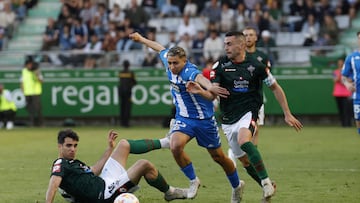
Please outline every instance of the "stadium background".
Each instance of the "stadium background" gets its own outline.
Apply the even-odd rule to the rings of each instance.
[[[45,79],[43,88],[43,113],[48,121],[67,118],[96,120],[100,122],[116,122],[119,112],[119,102],[116,89],[118,84],[117,74],[121,67],[121,62],[126,59],[132,61],[132,67],[136,73],[138,84],[134,89],[133,102],[133,118],[151,122],[155,118],[162,118],[168,116],[171,111],[171,100],[165,75],[163,70],[157,67],[142,69],[139,64],[139,56],[142,52],[129,52],[122,55],[117,62],[106,63],[106,67],[89,70],[78,68],[69,69],[46,63],[39,63]],[[338,122],[336,115],[337,111],[334,100],[331,94],[333,86],[332,77],[332,72],[336,66],[336,59],[350,52],[354,47],[355,33],[360,27],[360,17],[350,20],[348,15],[343,15],[336,18],[342,34],[339,45],[323,48],[328,50],[326,55],[318,56],[312,54],[313,48],[309,47],[304,47],[300,44],[304,37],[297,32],[278,32],[274,37],[278,46],[272,49],[278,52],[279,56],[275,67],[272,71],[285,91],[289,101],[290,107],[293,113],[303,119],[303,122],[320,123],[328,123],[333,124]],[[58,54],[59,50],[53,50],[46,52],[40,51],[42,40],[42,34],[46,26],[47,18],[52,17],[56,19],[60,11],[61,2],[57,0],[39,0],[35,6],[28,10],[28,15],[17,27],[12,38],[8,40],[0,54],[0,79],[12,93],[18,107],[18,120],[24,119],[27,115],[24,106],[24,99],[19,88],[20,71],[27,55],[41,56],[48,54]],[[182,19],[178,17],[168,18],[151,18],[149,24],[161,29],[157,34],[157,40],[166,42],[165,38],[170,30],[162,30],[168,24],[173,26]],[[267,100],[265,111],[269,119],[281,116],[281,110],[271,92],[265,89],[265,96]],[[282,7],[285,14],[288,10],[291,1],[282,1]],[[297,16],[286,16],[289,22],[296,20]],[[106,55],[117,55],[117,53],[106,53]],[[338,1],[330,1],[334,6]],[[198,22],[198,17],[193,20]],[[205,25],[197,24],[201,27]]]

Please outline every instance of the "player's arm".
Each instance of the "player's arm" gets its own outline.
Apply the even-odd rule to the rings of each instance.
[[[101,172],[107,160],[108,160],[112,153],[114,149],[116,144],[115,141],[118,135],[114,130],[110,130],[108,134],[108,147],[105,151],[102,157],[97,162],[97,163],[90,167],[92,171],[95,175],[99,175]]]
[[[133,41],[141,43],[151,48],[157,52],[161,52],[160,51],[165,49],[165,47],[158,43],[158,42],[150,40],[144,37],[137,32],[133,33],[129,35],[130,39],[134,40]]]
[[[195,79],[195,82],[199,83],[203,88],[207,90],[211,93],[213,94],[213,98],[211,100],[215,99],[218,96],[226,98],[230,94],[226,88],[223,88],[218,85],[215,85],[212,83],[205,77],[201,74],[198,74]]]
[[[272,90],[272,91],[274,95],[282,109],[285,117],[285,121],[289,126],[294,127],[294,128],[296,131],[300,131],[301,130],[303,126],[301,122],[296,119],[292,114],[289,108],[288,104],[287,99],[283,90],[281,86],[280,86],[275,80],[272,85],[268,87]]]
[[[193,94],[198,94],[205,98],[206,99],[211,101],[215,99],[216,97],[212,92],[205,90],[199,83],[192,81],[190,81],[186,83],[186,88],[187,92],[189,92]]]
[[[50,178],[48,188],[46,194],[46,203],[52,203],[55,197],[57,191],[59,187],[62,180],[62,177],[60,176],[52,175]]]

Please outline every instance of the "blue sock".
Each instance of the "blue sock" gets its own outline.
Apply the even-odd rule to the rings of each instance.
[[[232,174],[227,175],[227,177],[229,180],[233,188],[236,188],[239,184],[239,179],[238,174],[236,169]]]
[[[358,130],[358,134],[360,134],[360,128],[356,129]]]
[[[182,168],[181,169],[184,174],[190,179],[188,180],[194,180],[196,177],[194,169],[192,163],[191,163],[186,166]]]

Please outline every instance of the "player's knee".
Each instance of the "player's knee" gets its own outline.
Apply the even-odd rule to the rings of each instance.
[[[121,139],[118,143],[118,148],[123,149],[129,149],[130,151],[130,146],[129,142],[125,139]]]
[[[171,152],[175,155],[181,154],[182,153],[184,149],[184,145],[182,143],[172,142],[171,145]]]
[[[145,159],[141,159],[137,161],[136,164],[137,165],[143,169],[145,169],[145,171],[148,171],[154,169],[154,165],[149,161]]]

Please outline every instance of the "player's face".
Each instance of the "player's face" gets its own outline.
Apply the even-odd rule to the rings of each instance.
[[[243,31],[244,36],[245,34],[246,46],[248,48],[255,47],[257,39],[257,35],[255,30],[251,29],[247,29]]]
[[[227,56],[230,60],[237,61],[235,60],[239,58],[238,57],[242,55],[243,43],[241,43],[241,41],[235,38],[237,37],[234,36],[228,36],[230,37],[225,37],[224,42],[224,46],[225,52]]]
[[[69,160],[74,159],[76,155],[78,143],[78,141],[72,139],[67,137],[65,139],[63,144],[59,144],[60,154],[61,157]]]
[[[186,63],[186,57],[172,56],[168,56],[167,59],[169,68],[172,73],[177,75],[182,70]]]

